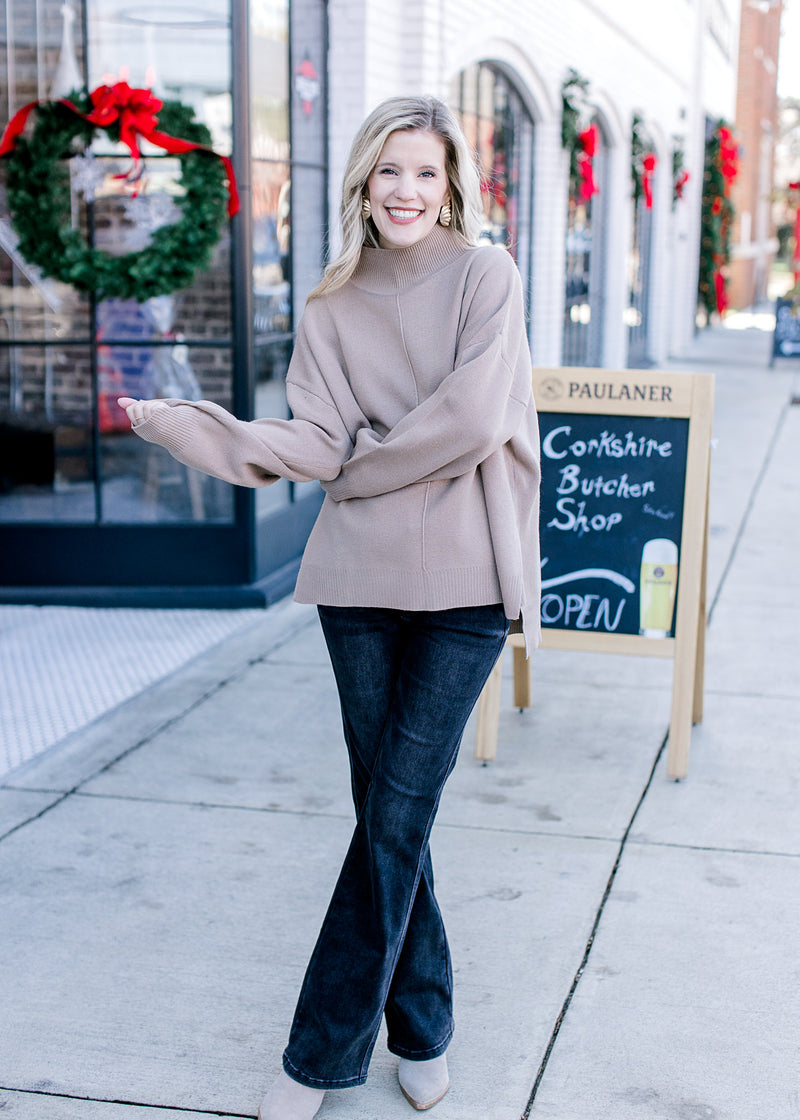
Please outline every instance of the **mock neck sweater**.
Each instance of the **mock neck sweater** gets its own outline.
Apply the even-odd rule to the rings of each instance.
[[[238,420],[216,403],[170,400],[134,429],[143,439],[163,445],[179,461],[235,484],[262,487],[281,477],[301,482],[319,480],[327,494],[305,549],[295,592],[297,601],[338,606],[370,606],[422,611],[502,603],[509,619],[521,618],[529,651],[538,644],[540,573],[538,538],[539,444],[520,278],[510,254],[494,245],[467,249],[438,224],[423,240],[405,249],[364,248],[356,271],[343,287],[307,302],[287,375],[287,396],[293,419]]]

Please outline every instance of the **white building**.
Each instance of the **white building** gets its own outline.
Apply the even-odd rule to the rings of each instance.
[[[337,214],[339,187],[352,134],[367,112],[384,97],[405,93],[435,93],[461,111],[465,129],[479,132],[485,170],[495,181],[500,204],[493,235],[509,240],[529,289],[533,359],[536,365],[587,364],[621,367],[680,355],[694,332],[702,173],[707,122],[734,117],[739,16],[739,0],[669,0],[656,6],[632,0],[567,0],[557,5],[545,0],[527,0],[517,5],[481,0],[330,0],[330,95],[331,215]],[[594,170],[601,189],[587,209],[576,196],[569,206],[569,159],[561,144],[562,87],[571,67],[588,82],[586,125],[594,117],[602,139]],[[632,204],[632,120],[639,115],[658,161],[653,180],[653,209]],[[681,200],[673,207],[673,150],[680,147],[690,178]]]

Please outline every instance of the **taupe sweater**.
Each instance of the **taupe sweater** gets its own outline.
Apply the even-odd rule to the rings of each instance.
[[[342,288],[306,304],[287,378],[287,397],[294,419],[238,420],[214,402],[171,401],[134,429],[142,438],[163,445],[178,461],[239,485],[262,486],[282,477],[298,481],[320,480],[327,494],[305,550],[295,594],[298,602],[427,610],[503,602],[508,618],[522,618],[529,650],[539,639],[539,582],[538,519],[539,443],[519,273],[509,253],[495,246],[465,249],[438,224],[426,238],[406,250],[363,249],[356,273]]]

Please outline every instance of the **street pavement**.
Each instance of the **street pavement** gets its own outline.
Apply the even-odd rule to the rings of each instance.
[[[671,661],[541,650],[533,658],[533,705],[521,714],[511,706],[511,657],[505,659],[498,757],[486,767],[473,759],[474,716],[444,797],[432,842],[440,898],[453,951],[457,1029],[449,1054],[452,1090],[434,1111],[438,1120],[792,1120],[800,1118],[800,827],[800,693],[798,689],[800,610],[794,575],[800,550],[800,415],[797,361],[767,369],[770,335],[742,315],[699,335],[688,358],[667,366],[716,374],[710,522],[705,714],[693,733],[687,780],[667,780],[665,749],[671,699]],[[352,828],[349,785],[334,685],[313,609],[283,601],[8,774],[0,788],[0,1110],[10,1120],[188,1120],[196,1116],[254,1117],[262,1094],[277,1073],[299,984]],[[396,1063],[380,1036],[366,1087],[327,1094],[319,1120],[403,1120],[413,1114],[396,1085]]]

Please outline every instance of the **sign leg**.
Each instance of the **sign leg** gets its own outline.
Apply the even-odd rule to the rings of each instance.
[[[692,718],[692,724],[702,723],[703,717],[705,651],[707,623],[707,570],[708,548],[708,481],[706,491],[706,507],[703,531],[703,551],[701,569],[696,652],[696,658]]]
[[[515,639],[513,643],[513,670],[514,692],[514,706],[521,710],[531,706],[531,666],[526,654],[524,644],[518,644]]]
[[[503,656],[501,652],[478,700],[476,712],[477,719],[474,758],[485,761],[495,760],[497,751]]]

